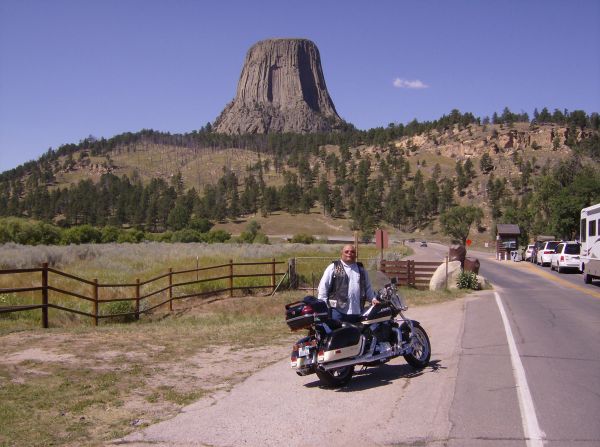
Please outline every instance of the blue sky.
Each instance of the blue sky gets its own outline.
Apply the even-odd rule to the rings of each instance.
[[[314,41],[319,48],[327,86],[340,116],[362,129],[417,120],[434,120],[454,108],[483,117],[508,106],[515,113],[543,107],[600,112],[600,0],[490,1],[326,1],[253,1],[51,0],[0,0],[0,172],[9,169],[66,143],[76,143],[90,135],[107,138],[123,132],[147,128],[174,133],[189,132],[213,121],[234,95],[246,52],[254,42],[271,37],[303,37]]]

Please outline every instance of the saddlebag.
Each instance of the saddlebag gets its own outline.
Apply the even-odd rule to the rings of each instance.
[[[357,356],[361,353],[364,341],[364,337],[362,337],[359,329],[354,326],[346,326],[333,331],[324,345],[323,354],[319,359],[319,361],[330,362],[340,360],[345,358]]]
[[[295,302],[285,305],[286,313],[286,322],[289,328],[294,331],[308,328],[317,319],[325,319],[329,316],[329,311],[326,303],[311,296],[307,296],[301,301]]]

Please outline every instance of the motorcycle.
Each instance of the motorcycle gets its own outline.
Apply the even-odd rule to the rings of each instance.
[[[349,383],[354,373],[355,367],[361,365],[365,367],[378,366],[402,355],[409,365],[417,369],[423,369],[428,365],[431,353],[429,337],[419,322],[405,317],[403,313],[408,309],[404,299],[398,292],[394,278],[377,292],[376,296],[380,303],[369,307],[361,314],[358,323],[343,322],[331,319],[331,311],[325,301],[319,300],[313,296],[306,296],[303,300],[286,305],[286,322],[292,331],[308,329],[308,335],[300,339],[294,344],[291,355],[291,366],[299,376],[303,376],[315,373],[323,384],[328,387],[342,387]]]

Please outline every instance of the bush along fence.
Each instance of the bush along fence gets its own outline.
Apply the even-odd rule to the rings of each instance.
[[[273,259],[265,262],[239,262],[235,263],[231,260],[227,264],[177,271],[169,268],[167,273],[144,281],[138,279],[133,283],[110,284],[106,283],[99,283],[98,279],[87,279],[51,268],[45,263],[39,268],[0,270],[0,276],[9,275],[39,275],[39,285],[28,287],[0,288],[0,296],[4,294],[21,294],[29,292],[40,292],[39,302],[34,304],[0,306],[0,315],[10,313],[41,309],[41,323],[44,328],[49,328],[49,308],[93,318],[94,326],[102,319],[119,317],[139,319],[140,315],[166,305],[173,311],[173,301],[187,298],[208,296],[228,292],[232,298],[235,290],[266,289],[274,293],[288,272],[276,272],[276,266],[287,263]],[[57,282],[51,280],[56,276],[76,282],[76,286],[69,290],[57,287]],[[116,290],[128,290],[132,295],[101,298],[101,290],[111,288],[114,296]],[[54,298],[56,294],[64,295],[71,298],[70,303],[87,302],[87,306],[61,306],[62,301]],[[128,312],[102,312],[103,308],[111,303],[125,303],[131,306],[112,306],[113,309],[134,309]],[[248,278],[245,284],[235,284],[238,278]],[[204,276],[212,272],[218,275],[200,278],[201,271]],[[196,274],[196,279],[182,280],[186,277]],[[89,294],[72,291],[87,289]],[[142,294],[142,289],[152,289]],[[262,267],[266,272],[257,272]],[[268,284],[256,284],[263,283],[266,278]],[[277,277],[282,277],[278,284]]]

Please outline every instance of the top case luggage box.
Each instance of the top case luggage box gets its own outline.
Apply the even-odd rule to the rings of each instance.
[[[286,305],[286,322],[292,331],[308,328],[315,320],[315,318],[325,318],[329,315],[326,303],[315,298],[316,297],[307,296],[301,301],[291,303]]]

